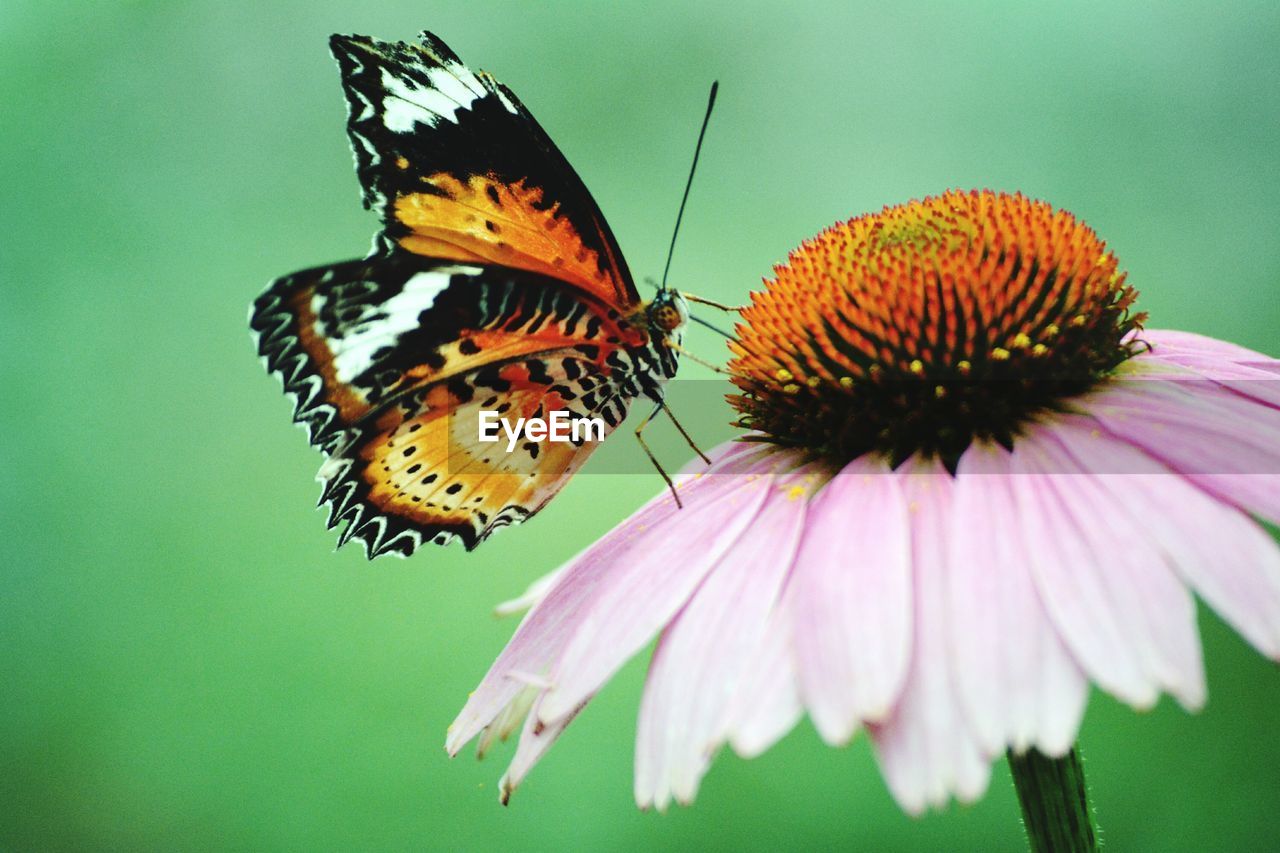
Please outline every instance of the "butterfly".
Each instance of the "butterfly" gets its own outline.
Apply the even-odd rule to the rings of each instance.
[[[557,412],[602,421],[609,432],[626,417],[631,401],[642,396],[663,406],[663,383],[674,376],[688,307],[680,292],[664,287],[649,302],[641,299],[615,238],[584,184],[538,123],[510,90],[483,71],[470,71],[440,39],[424,31],[418,44],[384,42],[364,36],[333,35],[329,44],[338,64],[349,111],[347,126],[366,207],[377,211],[383,223],[368,257],[301,271],[275,280],[252,305],[250,323],[260,356],[294,401],[294,418],[325,457],[319,473],[329,529],[344,524],[337,544],[358,540],[369,558],[388,553],[408,556],[425,541],[444,545],[459,539],[470,551],[496,530],[535,515],[585,462],[597,441],[524,442],[512,450],[479,440],[478,421],[482,411],[508,418],[547,418]]]

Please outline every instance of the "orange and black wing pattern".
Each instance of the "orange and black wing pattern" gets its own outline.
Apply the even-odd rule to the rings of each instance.
[[[675,373],[675,351],[635,318],[644,316],[630,274],[599,209],[570,166],[514,94],[482,72],[471,72],[439,39],[424,33],[421,45],[382,42],[358,35],[332,38],[350,111],[348,127],[366,203],[382,215],[382,227],[369,257],[306,270],[275,280],[253,304],[250,321],[260,355],[294,400],[294,417],[326,457],[319,473],[330,526],[344,525],[338,543],[359,540],[370,557],[388,553],[407,555],[423,542],[462,541],[470,550],[495,530],[533,515],[557,492],[594,449],[593,441],[486,443],[478,432],[481,411],[506,419],[566,417],[596,419],[607,433],[625,418],[630,401],[641,394],[660,402],[663,382]]]
[[[488,367],[449,382],[431,384],[402,395],[376,419],[364,425],[358,437],[324,464],[319,475],[324,485],[321,502],[329,505],[329,527],[346,523],[338,544],[357,538],[371,557],[391,553],[407,556],[423,542],[446,544],[459,539],[469,551],[498,528],[525,520],[543,507],[588,458],[599,441],[582,439],[559,443],[523,441],[510,448],[504,435],[495,443],[480,442],[477,426],[481,410],[497,411],[505,418],[547,418],[559,410],[575,418],[598,417],[605,425],[601,439],[623,420],[637,389],[622,371],[600,372],[593,351],[570,348],[558,352]]]
[[[478,442],[480,411],[489,411],[510,422],[562,412],[572,418],[599,418],[609,431],[624,419],[632,398],[660,393],[660,382],[675,372],[674,353],[632,326],[620,313],[563,281],[520,269],[462,264],[393,249],[374,257],[301,272],[276,280],[254,304],[251,324],[268,371],[278,375],[294,402],[294,421],[307,427],[311,442],[328,456],[319,475],[325,486],[321,502],[331,506],[330,526],[347,522],[339,544],[356,538],[372,557],[382,553],[408,554],[423,541],[443,543],[459,538],[470,549],[500,527],[529,517],[551,498],[594,449],[594,443],[522,444],[514,449]]]
[[[384,221],[383,241],[424,256],[474,263],[495,264],[538,272],[563,280],[627,314],[641,302],[619,248],[601,212],[577,174],[514,93],[485,73],[469,70],[439,38],[423,32],[420,44],[390,43],[362,36],[333,35],[330,46],[339,65],[349,108],[348,128],[366,205],[378,210]]]
[[[377,413],[391,399],[415,387],[455,380],[485,366],[582,346],[595,353],[602,370],[619,349],[645,347],[648,337],[628,324],[618,311],[594,300],[564,282],[524,270],[466,264],[424,257],[394,248],[368,258],[303,271],[275,280],[253,305],[250,323],[267,370],[279,375],[286,392],[295,399],[294,420],[307,428],[312,445],[328,453],[345,442],[353,427]]]

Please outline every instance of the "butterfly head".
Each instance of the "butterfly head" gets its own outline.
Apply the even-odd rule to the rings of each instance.
[[[686,300],[677,290],[664,288],[659,291],[645,309],[646,317],[650,330],[662,338],[680,330],[689,320],[689,310]]]

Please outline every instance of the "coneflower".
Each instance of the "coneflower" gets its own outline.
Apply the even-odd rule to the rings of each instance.
[[[1264,655],[1280,659],[1280,547],[1254,519],[1280,517],[1280,360],[1192,333],[1144,330],[1133,291],[1106,245],[1076,217],[1020,195],[952,191],[837,224],[795,250],[741,315],[730,368],[740,392],[731,397],[748,432],[678,478],[683,511],[664,493],[537,587],[525,600],[532,608],[450,729],[451,754],[479,734],[482,748],[523,726],[518,748],[501,786],[504,801],[575,715],[625,661],[659,634],[638,718],[635,794],[641,807],[691,801],[716,750],[727,743],[745,757],[761,753],[808,713],[824,740],[839,745],[868,730],[890,791],[907,812],[983,794],[993,760],[1009,751],[1035,845],[1062,827],[1035,828],[1034,786],[1079,775],[1072,751],[1091,682],[1138,709],[1152,706],[1163,690],[1194,711],[1206,700],[1193,593],[1200,595]],[[1087,815],[1077,843],[1088,847]]]

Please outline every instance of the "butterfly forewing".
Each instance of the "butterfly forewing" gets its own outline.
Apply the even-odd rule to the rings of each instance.
[[[348,128],[367,205],[380,210],[388,239],[411,251],[435,257],[494,263],[542,272],[562,278],[624,309],[636,307],[640,300],[616,242],[599,209],[576,173],[514,94],[485,73],[468,70],[440,40],[424,32],[422,45],[382,42],[362,36],[333,36],[330,46],[339,64],[350,111]]]

